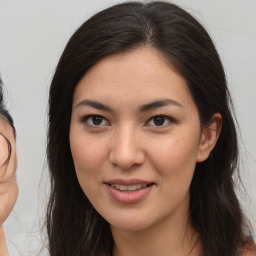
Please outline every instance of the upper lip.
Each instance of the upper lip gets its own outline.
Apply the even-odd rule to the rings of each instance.
[[[128,186],[129,185],[142,184],[146,184],[148,185],[154,183],[152,182],[139,179],[111,179],[113,180],[108,180],[103,183],[109,184],[113,184],[126,185]]]

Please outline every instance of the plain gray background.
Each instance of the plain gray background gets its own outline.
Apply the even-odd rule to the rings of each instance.
[[[18,135],[17,142],[19,162],[17,173],[19,188],[19,197],[13,212],[5,224],[6,234],[11,255],[36,255],[43,245],[42,240],[44,234],[41,228],[44,221],[43,214],[46,204],[48,179],[47,174],[46,154],[47,108],[48,90],[55,67],[67,41],[80,24],[96,12],[120,1],[112,0],[46,0],[42,1],[26,0],[0,0],[0,71],[5,87],[7,105],[14,118]],[[179,4],[201,21],[212,36],[223,62],[234,101],[242,138],[241,147],[242,164],[241,164],[244,183],[250,198],[245,199],[245,193],[241,197],[246,211],[256,230],[256,145],[256,135],[255,131],[256,123],[256,83],[255,73],[256,65],[256,0],[181,0],[172,2]]]

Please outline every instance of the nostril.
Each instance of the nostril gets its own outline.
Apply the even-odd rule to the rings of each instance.
[[[112,164],[119,167],[120,168],[126,170],[124,169],[129,169],[134,166],[143,164],[143,163],[145,160],[145,156],[143,152],[141,150],[137,149],[129,149],[131,150],[123,149],[119,149],[121,148],[113,150],[112,151],[109,156],[109,159]]]

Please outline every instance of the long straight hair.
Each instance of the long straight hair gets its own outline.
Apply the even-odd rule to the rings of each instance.
[[[49,125],[47,153],[51,180],[51,193],[47,211],[47,227],[49,242],[49,251],[51,256],[90,255],[88,256],[112,255],[113,239],[109,225],[95,210],[80,187],[76,175],[69,145],[69,130],[74,89],[80,80],[93,65],[106,56],[127,52],[134,49],[146,46],[152,47],[164,56],[169,62],[182,76],[185,80],[198,109],[202,127],[208,125],[214,112],[219,112],[222,116],[222,129],[218,142],[207,160],[196,165],[195,172],[191,185],[190,214],[193,225],[200,234],[205,256],[217,256],[238,255],[239,248],[246,239],[244,228],[244,218],[234,188],[233,173],[238,170],[237,162],[238,153],[236,129],[231,111],[231,101],[223,68],[219,56],[209,35],[199,22],[184,10],[173,4],[157,1],[148,3],[134,2],[128,2],[113,6],[98,13],[85,22],[73,35],[69,41],[59,61],[51,84],[49,100]]]

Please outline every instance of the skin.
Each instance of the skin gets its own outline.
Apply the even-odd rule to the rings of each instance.
[[[113,255],[139,255],[188,255],[196,240],[198,235],[191,225],[189,217],[189,190],[196,163],[207,159],[217,140],[221,125],[221,116],[217,112],[212,118],[210,127],[201,127],[198,112],[184,80],[166,60],[155,50],[146,47],[123,54],[109,56],[96,63],[84,76],[74,90],[72,113],[70,128],[70,145],[78,180],[84,192],[94,207],[110,224],[115,244]],[[113,179],[138,179],[147,181],[153,184],[149,194],[139,202],[126,204],[115,201],[109,193],[105,182]],[[100,109],[87,100],[103,104],[109,109]],[[163,106],[156,104],[150,108],[144,106],[157,101],[161,101]],[[99,115],[100,119],[91,118],[90,115]],[[153,117],[162,115],[159,120]]]
[[[18,192],[18,188],[16,180],[16,169],[17,165],[16,146],[15,139],[12,127],[10,126],[8,122],[5,118],[0,116],[0,176],[0,221],[1,225],[0,230],[0,255],[8,255],[8,252],[5,239],[3,225],[2,225],[9,215],[14,206],[17,199]],[[3,135],[8,139],[11,145],[12,150],[10,159],[8,163],[6,161],[8,157],[9,151],[7,142]]]

